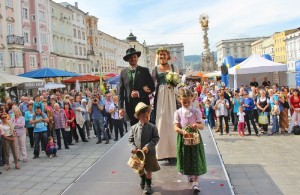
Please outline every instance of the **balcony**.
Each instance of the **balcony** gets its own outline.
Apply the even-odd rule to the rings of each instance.
[[[94,55],[95,54],[93,50],[87,50],[87,55]]]
[[[11,44],[24,45],[24,38],[20,36],[12,35],[8,35],[7,38],[7,44]]]

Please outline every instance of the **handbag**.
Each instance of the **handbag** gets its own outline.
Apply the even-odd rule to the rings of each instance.
[[[266,112],[262,112],[259,116],[258,121],[258,123],[263,125],[268,124],[268,120],[267,113]]]
[[[142,170],[144,168],[145,160],[145,155],[143,151],[139,149],[138,148],[137,152],[141,152],[143,156],[143,160],[142,160],[135,154],[132,155],[129,159],[127,163],[130,167],[136,170]]]
[[[70,126],[66,126],[65,129],[65,131],[70,131]]]
[[[182,130],[188,132],[184,134],[183,139],[184,145],[186,145],[191,146],[196,145],[200,143],[200,136],[198,130],[195,130],[193,129],[189,126],[188,126]]]
[[[293,125],[292,131],[294,134],[295,135],[300,135],[300,126],[299,125],[295,125],[294,127]]]

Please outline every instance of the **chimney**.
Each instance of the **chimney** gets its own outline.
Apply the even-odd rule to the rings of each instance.
[[[78,8],[78,2],[75,2],[75,7]]]

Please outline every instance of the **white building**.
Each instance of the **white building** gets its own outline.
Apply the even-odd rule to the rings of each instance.
[[[86,21],[86,16],[87,14],[78,8],[78,4],[76,1],[74,6],[66,2],[64,2],[59,4],[73,11],[72,12],[71,21],[72,26],[73,46],[74,56],[77,60],[78,73],[83,74],[90,73],[91,68],[90,67],[90,63],[87,59],[87,42]]]
[[[161,47],[167,48],[171,53],[171,58],[170,63],[175,65],[180,69],[178,70],[183,71],[187,68],[186,67],[184,59],[184,45],[181,43],[177,44],[165,44],[151,45],[149,46],[149,50],[156,53],[156,50]],[[154,58],[155,65],[159,63],[158,60],[157,56],[155,60]]]
[[[219,68],[222,64],[223,58],[227,55],[229,55],[235,58],[244,58],[248,57],[252,54],[251,49],[251,43],[261,38],[259,37],[256,37],[252,38],[247,38],[233,39],[223,40],[219,41],[216,45],[217,51],[217,57],[218,55],[217,64]]]
[[[291,71],[295,71],[295,62],[299,60],[300,60],[300,29],[297,29],[299,30],[295,32],[290,34],[285,37],[286,47],[286,52],[288,69]]]

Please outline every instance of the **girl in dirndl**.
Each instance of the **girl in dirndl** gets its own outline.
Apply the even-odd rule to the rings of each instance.
[[[192,188],[195,193],[200,192],[198,181],[198,176],[206,173],[207,170],[204,147],[199,129],[203,131],[204,127],[202,119],[202,115],[200,111],[191,107],[191,104],[193,95],[191,90],[182,88],[178,90],[178,99],[182,106],[181,108],[175,111],[174,116],[174,127],[176,132],[178,133],[177,138],[177,168],[180,173],[188,176],[188,181],[193,183]],[[184,145],[184,137],[188,135],[188,131],[193,131],[198,133],[200,141],[197,145]]]

